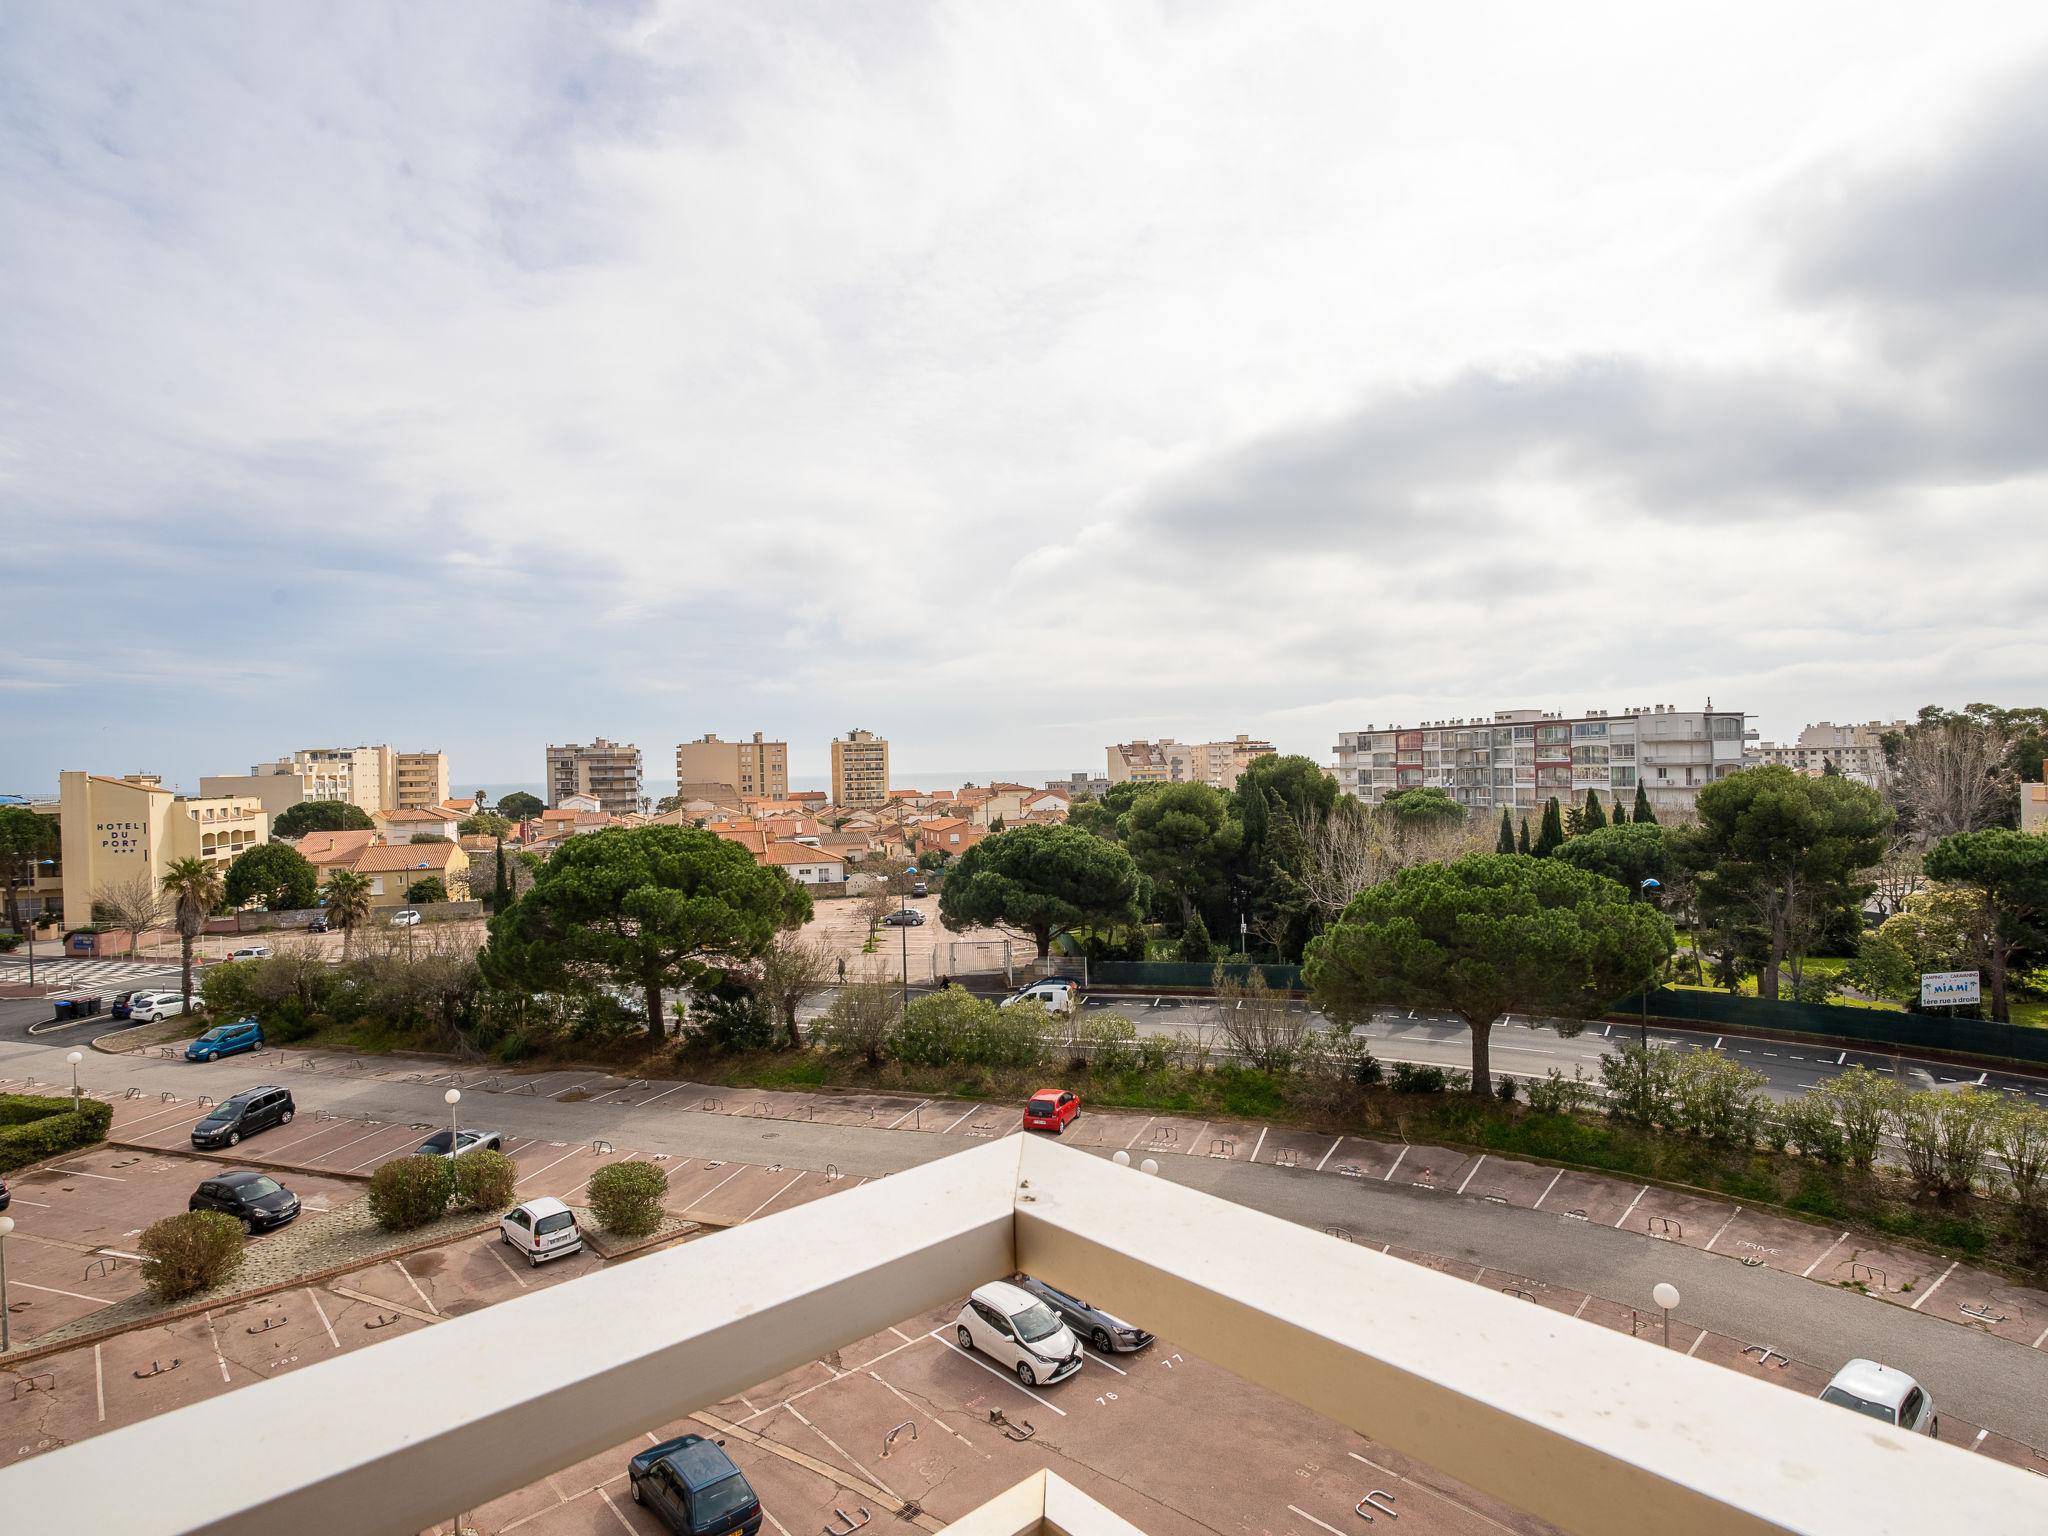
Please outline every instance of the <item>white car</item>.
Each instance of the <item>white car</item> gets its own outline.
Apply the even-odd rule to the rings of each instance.
[[[501,1241],[523,1253],[531,1266],[536,1267],[544,1261],[580,1251],[583,1241],[573,1213],[563,1201],[553,1197],[540,1197],[517,1206],[501,1219],[500,1230]]]
[[[1846,1362],[1820,1394],[1820,1400],[1845,1407],[1912,1432],[1938,1438],[1938,1417],[1931,1396],[1909,1375],[1871,1360],[1859,1358]]]
[[[156,1022],[187,1012],[186,1000],[182,994],[174,992],[146,992],[136,994],[130,1001],[129,1019],[135,1023]]]
[[[251,960],[272,957],[272,948],[267,945],[253,945],[236,949],[228,956],[231,961]]]
[[[1053,1307],[1016,1285],[998,1281],[975,1289],[956,1320],[956,1336],[963,1351],[980,1351],[1015,1373],[1025,1387],[1061,1381],[1080,1370],[1084,1356],[1078,1340]]]
[[[418,926],[423,922],[422,914],[415,909],[406,908],[395,912],[390,920],[390,926],[413,927]]]
[[[1072,1013],[1079,1004],[1079,987],[1070,978],[1052,977],[1029,984],[1002,1001],[999,1006],[1005,1008],[1017,1003],[1029,1000],[1039,1001],[1052,1013]]]

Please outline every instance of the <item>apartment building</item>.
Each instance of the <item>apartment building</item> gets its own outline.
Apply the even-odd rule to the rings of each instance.
[[[702,783],[730,785],[740,794],[779,800],[789,793],[787,742],[766,740],[757,730],[750,741],[723,742],[714,734],[707,734],[696,741],[679,744],[676,750],[676,779],[679,785]]]
[[[1640,781],[1656,811],[1688,811],[1700,787],[1744,767],[1744,715],[1717,709],[1709,701],[1704,709],[1688,711],[1664,704],[1571,716],[1540,710],[1497,710],[1492,716],[1442,720],[1340,733],[1336,749],[1339,788],[1373,805],[1398,788],[1439,787],[1473,811],[1536,811],[1550,798],[1581,801],[1589,788],[1608,798],[1631,800]]]
[[[640,809],[643,763],[637,745],[613,743],[599,736],[590,744],[549,745],[546,750],[547,804],[558,808],[566,796],[581,793],[595,798],[603,811],[617,816],[637,813]]]
[[[1830,763],[1843,775],[1873,786],[1882,779],[1886,764],[1881,738],[1888,733],[1904,733],[1913,723],[1905,720],[1875,721],[1841,726],[1827,721],[1807,725],[1792,744],[1760,743],[1750,747],[1746,759],[1752,764],[1779,764],[1810,776],[1822,775]]]
[[[855,728],[831,743],[832,804],[842,809],[883,805],[887,800],[889,785],[889,743],[868,731]]]
[[[257,797],[238,796],[186,798],[162,786],[156,775],[101,776],[79,770],[60,773],[59,819],[62,848],[62,901],[67,920],[79,924],[89,919],[95,892],[144,878],[159,882],[172,863],[195,855],[223,869],[238,854],[269,840],[269,819]]]
[[[1107,750],[1107,786],[1121,783],[1202,783],[1225,791],[1234,789],[1246,766],[1256,757],[1274,753],[1273,744],[1240,734],[1228,740],[1185,745],[1167,737],[1156,741],[1137,740],[1110,746]],[[1074,783],[1085,782],[1077,774]]]
[[[1047,791],[1063,793],[1071,800],[1085,798],[1100,799],[1107,791],[1111,782],[1106,775],[1093,775],[1083,770],[1074,772],[1063,779],[1048,780],[1044,786]]]
[[[2020,830],[2030,834],[2048,834],[2048,783],[2031,781],[2020,783]],[[2048,779],[2048,762],[2043,762],[2042,769],[2044,779]]]
[[[393,804],[397,809],[430,810],[441,806],[450,797],[447,755],[440,751],[426,752],[400,752],[395,755],[395,794]]]

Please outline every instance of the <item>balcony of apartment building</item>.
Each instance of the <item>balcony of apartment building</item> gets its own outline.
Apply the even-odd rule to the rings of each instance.
[[[336,1357],[22,1461],[0,1473],[0,1504],[28,1530],[336,1536],[420,1531],[585,1462],[649,1444],[654,1429],[821,1360],[923,1311],[953,1306],[976,1286],[1020,1272],[1137,1320],[1187,1353],[1423,1466],[1418,1477],[1361,1466],[1356,1529],[1481,1530],[1431,1487],[1458,1483],[1523,1512],[1512,1527],[1606,1536],[1741,1536],[2039,1532],[2048,1528],[2048,1480],[1483,1286],[1063,1146],[1012,1137]],[[1069,1382],[979,1432],[1036,1419],[1043,1460],[1015,1452],[1027,1475],[942,1526],[924,1508],[895,1499],[902,1522],[957,1536],[1137,1536],[1151,1503],[1108,1475],[1090,1499],[1065,1478],[1092,1471],[1060,1449],[1055,1399]],[[1148,1460],[1271,1456],[1288,1452],[1284,1429],[1230,1426],[1228,1400],[1188,1406],[1185,1445],[1133,1447]],[[1082,1392],[1115,1392],[1121,1380],[1091,1356]],[[237,1448],[219,1465],[194,1475],[194,1446]],[[1174,1528],[1249,1524],[1206,1507]],[[879,1406],[880,1419],[921,1416],[909,1398]],[[848,1499],[847,1531],[882,1515]],[[1136,1356],[1121,1367],[1163,1373],[1170,1361]],[[1311,1516],[1287,1530],[1348,1533]],[[765,1437],[727,1426],[736,1452]],[[606,1530],[643,1528],[616,1511]],[[1304,1491],[1322,1469],[1299,1468]]]

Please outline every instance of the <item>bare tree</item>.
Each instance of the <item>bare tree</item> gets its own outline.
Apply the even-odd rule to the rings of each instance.
[[[1267,986],[1262,969],[1252,966],[1243,982],[1232,978],[1221,964],[1212,973],[1216,1030],[1247,1063],[1269,1073],[1287,1073],[1301,1058],[1302,1042],[1310,1027],[1307,1008],[1294,1004],[1286,993]]]
[[[1405,820],[1341,801],[1328,815],[1312,816],[1301,829],[1305,853],[1299,878],[1319,918],[1332,923],[1359,893],[1384,881],[1412,864],[1444,862],[1491,847],[1492,827],[1469,815],[1458,819]]]
[[[2017,786],[2009,762],[2011,740],[2002,726],[1961,715],[1925,720],[1908,731],[1891,762],[1884,787],[1887,797],[1924,845],[1954,834],[2002,824]]]
[[[172,901],[157,882],[145,873],[104,884],[93,893],[92,902],[96,914],[104,914],[104,919],[129,934],[129,953],[131,957],[136,953],[141,932],[163,925],[172,916]]]
[[[884,919],[902,905],[901,899],[889,889],[887,883],[875,887],[860,899],[860,910],[867,923],[869,934],[871,938]]]
[[[814,1030],[833,1050],[861,1055],[870,1066],[879,1065],[886,1045],[899,1016],[900,991],[896,982],[882,968],[871,966],[836,989],[828,1014]]]
[[[833,977],[837,956],[821,938],[805,938],[800,932],[780,933],[758,962],[759,994],[767,1001],[787,1033],[788,1045],[793,1049],[803,1046],[797,1011],[805,997],[824,988]]]
[[[1921,854],[1910,835],[1895,835],[1891,840],[1881,861],[1867,872],[1882,915],[1891,916],[1904,911],[1907,899],[1926,887]]]

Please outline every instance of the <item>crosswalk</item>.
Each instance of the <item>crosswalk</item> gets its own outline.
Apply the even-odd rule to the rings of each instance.
[[[37,984],[69,988],[99,987],[109,990],[120,990],[152,982],[176,982],[180,974],[179,967],[158,961],[140,961],[81,959],[39,959],[34,966]],[[0,979],[12,982],[25,982],[29,976],[26,957],[11,955],[0,958]]]

